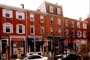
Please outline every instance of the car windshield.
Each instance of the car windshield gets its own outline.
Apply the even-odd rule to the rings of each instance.
[[[31,55],[33,56],[28,56],[27,59],[38,59],[43,57],[36,55]]]

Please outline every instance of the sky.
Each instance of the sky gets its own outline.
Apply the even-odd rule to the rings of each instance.
[[[55,4],[57,3],[58,5],[62,5],[63,11],[64,16],[67,17],[71,18],[78,19],[81,17],[82,17],[82,21],[83,20],[88,17],[89,13],[89,6],[90,8],[89,4],[89,0],[0,0],[0,4],[10,5],[11,6],[20,7],[21,9],[21,5],[19,4],[24,4],[25,8],[26,9],[33,10],[37,10],[37,9],[40,5],[41,4],[45,1]]]

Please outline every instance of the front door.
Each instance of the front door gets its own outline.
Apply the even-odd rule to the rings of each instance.
[[[3,39],[2,41],[1,39],[1,46],[2,44],[1,48],[2,52],[1,51],[2,55],[1,53],[2,58],[6,58],[6,49],[7,43],[7,39]]]

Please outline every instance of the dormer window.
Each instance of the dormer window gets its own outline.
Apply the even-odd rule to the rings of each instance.
[[[12,10],[7,9],[3,9],[2,14],[3,12],[3,17],[8,18],[12,18],[13,17],[13,13]]]
[[[54,7],[53,6],[49,6],[50,13],[53,13],[54,11]]]
[[[57,8],[57,14],[61,14],[61,9],[59,8]]]

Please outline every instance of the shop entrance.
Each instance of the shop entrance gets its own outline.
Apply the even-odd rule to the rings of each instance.
[[[1,42],[1,58],[6,59],[6,49],[7,43],[7,39],[2,39]]]
[[[25,55],[25,41],[11,41],[11,45],[12,51],[11,49],[12,53],[12,58],[18,58],[19,57],[20,58]]]

